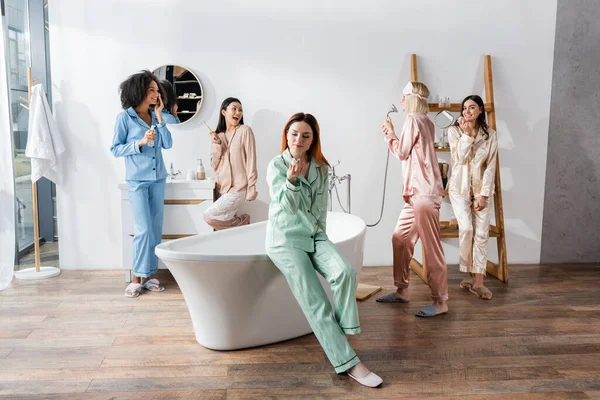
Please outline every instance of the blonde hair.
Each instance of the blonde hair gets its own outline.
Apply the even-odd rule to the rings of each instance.
[[[412,93],[419,95],[425,98],[425,100],[419,97],[411,95],[405,95],[405,111],[408,115],[408,113],[413,113],[417,112],[428,113],[429,109],[428,103],[426,99],[429,97],[430,92],[426,85],[420,82],[411,82],[413,87]]]

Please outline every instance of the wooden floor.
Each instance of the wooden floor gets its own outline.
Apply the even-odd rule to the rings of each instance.
[[[359,304],[363,334],[349,338],[361,359],[384,379],[384,387],[376,389],[363,388],[347,377],[334,374],[313,334],[283,343],[243,351],[219,352],[208,350],[196,343],[186,306],[174,281],[165,281],[168,290],[161,294],[146,294],[135,300],[123,297],[124,275],[121,271],[64,271],[59,277],[39,282],[15,281],[12,287],[0,293],[0,398],[99,399],[292,399],[379,399],[404,398],[427,399],[600,399],[600,265],[559,266],[510,266],[511,284],[504,285],[493,279],[488,282],[495,298],[486,302],[457,287],[461,277],[454,266],[449,276],[451,313],[427,321],[412,316],[428,299],[428,288],[417,278],[413,280],[411,305],[377,304],[374,297]],[[365,268],[360,281],[385,286],[383,293],[392,287],[391,268]]]

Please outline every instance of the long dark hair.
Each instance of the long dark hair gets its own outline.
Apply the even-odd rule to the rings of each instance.
[[[136,107],[143,103],[147,96],[147,92],[152,81],[155,81],[158,87],[159,92],[163,97],[163,95],[160,83],[158,79],[154,74],[147,70],[144,70],[130,76],[119,85],[121,104],[123,109],[127,109],[130,107]]]
[[[231,103],[236,102],[242,104],[240,100],[232,97],[227,97],[222,103],[219,112],[219,118],[217,127],[214,133],[221,133],[226,132],[226,123],[225,118],[222,111],[227,109],[227,108]],[[242,125],[244,124],[243,113],[241,118],[239,124]]]
[[[172,114],[173,105],[177,104],[177,100],[175,92],[172,83],[167,80],[162,80],[160,83],[162,87],[162,91],[161,96],[165,95],[164,96],[163,101],[165,110]]]
[[[287,134],[292,124],[296,122],[306,122],[311,127],[313,134],[313,140],[308,151],[307,151],[314,160],[319,164],[323,164],[330,165],[324,156],[322,152],[320,140],[320,130],[319,125],[315,117],[310,114],[300,112],[292,115],[286,124],[283,131],[281,152],[283,153],[288,147],[287,140]]]
[[[460,115],[463,116],[464,104],[469,100],[471,100],[477,104],[480,108],[481,112],[476,121],[478,125],[483,131],[485,136],[486,141],[489,137],[489,129],[486,118],[485,106],[483,101],[481,97],[477,95],[469,95],[462,101]],[[458,119],[454,124],[455,126],[459,126]]]

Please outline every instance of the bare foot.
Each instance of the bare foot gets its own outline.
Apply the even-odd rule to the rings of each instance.
[[[141,278],[136,276],[132,274],[131,278],[131,282],[126,288],[125,292],[125,296],[133,298],[138,297],[141,293],[141,287],[137,288],[135,284],[140,284],[141,282]]]
[[[394,297],[398,299],[401,299],[406,301],[410,301],[410,297],[408,288],[397,288],[397,291],[394,293]]]
[[[435,307],[437,315],[438,314],[445,313],[449,310],[448,309],[447,301],[436,301],[432,303],[433,307]]]
[[[483,286],[484,284],[484,274],[472,274],[472,276],[474,279],[474,286]]]
[[[126,287],[125,292],[125,296],[131,298],[138,298],[141,293],[142,286],[138,283],[132,282]]]
[[[477,291],[478,288],[483,288],[487,289],[484,284],[484,274],[473,274],[475,281],[474,285],[472,287],[472,291],[476,293],[479,297],[483,299],[489,300],[493,297],[491,291],[487,290],[483,290]]]
[[[460,287],[464,289],[469,289],[474,285],[475,281],[473,274],[469,273],[469,276],[462,280],[460,284]]]
[[[408,292],[408,288],[398,288],[396,292],[389,293],[376,299],[377,302],[390,303],[410,303],[410,296]]]

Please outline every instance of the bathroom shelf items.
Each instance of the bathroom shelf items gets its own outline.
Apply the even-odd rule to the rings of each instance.
[[[487,273],[494,276],[504,282],[508,282],[508,267],[507,260],[505,230],[503,213],[502,194],[500,174],[500,165],[498,156],[496,168],[494,200],[495,225],[490,225],[490,238],[496,238],[498,254],[498,264],[487,260]],[[487,115],[488,124],[492,129],[496,130],[496,119],[495,112],[491,57],[490,55],[484,55],[484,65],[485,111]],[[413,258],[411,262],[411,268],[422,280],[427,281],[426,257],[423,251],[421,263]],[[458,228],[450,225],[449,221],[441,221],[441,238],[458,238]],[[447,107],[441,107],[436,103],[429,103],[429,112],[438,112],[443,110],[447,110],[457,112],[461,112],[461,103],[452,103]],[[418,81],[418,75],[416,54],[411,54],[410,60],[411,70],[411,81]],[[450,148],[441,148],[435,150],[438,152],[449,152]]]
[[[179,75],[174,76],[173,86],[178,100],[178,115],[182,123],[190,119],[197,112],[200,107],[198,103],[203,102],[203,90],[201,84],[191,71],[187,70]],[[193,96],[186,95],[189,94],[193,94]]]

